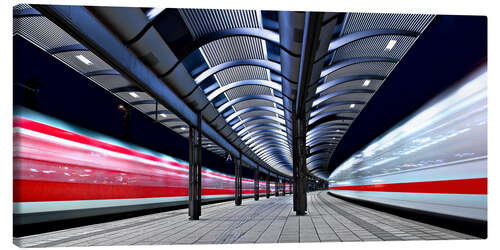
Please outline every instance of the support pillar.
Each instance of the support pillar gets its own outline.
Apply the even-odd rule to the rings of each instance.
[[[197,122],[196,126],[190,126],[189,133],[189,202],[188,207],[190,220],[198,220],[201,214],[201,173],[202,163],[201,132],[201,115],[202,114],[198,113]]]
[[[254,200],[258,201],[260,196],[260,179],[259,172],[259,168],[258,165],[255,169],[254,176]]]
[[[242,204],[242,181],[241,177],[242,173],[241,159],[239,155],[238,157],[234,157],[235,169],[235,205],[238,206]]]
[[[293,196],[293,211],[296,212],[297,208],[297,200],[296,183],[297,179],[296,170],[295,164],[293,166],[293,188],[292,192]],[[295,161],[294,159],[293,163],[295,163]]]
[[[279,196],[279,179],[278,179],[275,184],[275,195],[276,197]]]
[[[266,198],[270,198],[270,176],[268,172],[266,179]]]
[[[307,208],[307,196],[306,198],[307,187],[306,152],[305,136],[306,130],[306,125],[305,120],[300,117],[296,117],[294,124],[294,135],[293,154],[296,156],[293,161],[294,175],[295,178],[294,183],[295,184],[294,189],[295,198],[294,201],[294,208],[297,215],[305,215]]]

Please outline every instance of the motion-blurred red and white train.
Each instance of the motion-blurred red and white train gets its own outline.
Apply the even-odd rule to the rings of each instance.
[[[188,162],[105,136],[44,115],[22,107],[15,107],[13,124],[14,140],[13,162],[14,168],[13,178],[14,194],[14,224],[18,225],[85,217],[90,216],[132,211],[183,204],[187,204],[188,196]],[[234,177],[203,168],[202,173],[202,200],[217,200],[234,198]],[[243,197],[254,196],[253,180],[242,178]],[[266,191],[266,181],[261,181],[259,191],[262,196]],[[270,188],[273,195],[275,191],[275,183],[271,181]],[[291,187],[287,185],[286,189],[288,193]]]
[[[340,196],[405,208],[483,221],[487,221],[487,67],[482,67],[458,85],[437,97],[419,110],[411,117],[393,128],[342,163],[329,177],[329,186],[330,192]]]

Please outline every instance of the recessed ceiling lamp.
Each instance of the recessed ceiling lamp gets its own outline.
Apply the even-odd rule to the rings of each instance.
[[[82,55],[77,55],[76,58],[82,62],[87,65],[92,65],[93,63],[88,59],[84,56]]]
[[[168,117],[167,116],[166,114],[162,113],[159,115],[164,118]]]
[[[364,87],[370,86],[369,85],[371,81],[372,80],[365,80],[363,84],[363,88]]]
[[[129,95],[135,98],[139,98],[139,95],[137,93],[133,92],[129,92]]]
[[[188,128],[184,127],[181,127],[181,130],[186,130]]]
[[[355,106],[355,104],[352,104],[351,103],[350,108],[354,108]]]
[[[393,50],[392,49],[396,43],[398,41],[396,40],[390,40],[387,45],[385,49],[387,51]]]

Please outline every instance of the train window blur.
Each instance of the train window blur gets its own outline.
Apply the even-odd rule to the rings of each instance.
[[[329,187],[332,192],[341,195],[387,203],[390,199],[399,200],[398,206],[418,207],[422,205],[423,210],[482,220],[486,220],[487,143],[487,73],[485,67],[481,67],[462,82],[432,100],[413,115],[370,143],[341,164],[329,177]],[[455,191],[446,185],[465,185]],[[419,187],[402,185],[408,183],[417,183]],[[434,189],[425,190],[426,186],[439,185]]]

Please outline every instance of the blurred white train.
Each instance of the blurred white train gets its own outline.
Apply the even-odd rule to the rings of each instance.
[[[487,221],[487,73],[486,66],[482,66],[457,85],[432,100],[407,119],[400,123],[356,153],[334,170],[329,177],[329,192],[339,196],[427,212],[482,221]]]

